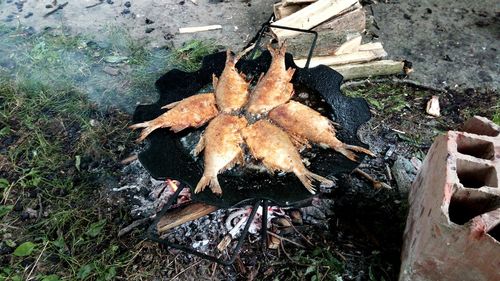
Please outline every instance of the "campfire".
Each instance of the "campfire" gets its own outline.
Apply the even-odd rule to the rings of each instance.
[[[353,151],[370,153],[356,136],[357,128],[371,117],[365,100],[342,96],[339,87],[343,77],[328,67],[298,68],[290,54],[285,54],[283,45],[280,49],[271,49],[255,59],[240,58],[236,64],[230,52],[222,52],[205,57],[201,69],[192,73],[172,70],[159,79],[156,85],[162,95],[155,105],[138,106],[134,116],[135,128],[145,128],[139,140],[148,138],[150,144],[138,156],[142,164],[154,178],[166,180],[165,188],[159,189],[155,195],[160,199],[162,208],[149,230],[151,240],[224,264],[229,264],[233,262],[248,234],[261,234],[261,241],[275,248],[279,240],[273,232],[267,233],[272,218],[280,218],[282,223],[288,225],[292,218],[284,210],[309,205],[315,197],[314,190],[332,187],[334,177],[352,171],[363,158],[363,154],[354,155]],[[219,184],[202,183],[207,171],[209,153],[205,152],[204,157],[199,157],[194,151],[200,152],[200,139],[205,138],[205,145],[211,145],[207,138],[213,125],[221,116],[246,119],[241,128],[235,128],[243,136],[235,143],[241,148],[245,142],[248,149],[239,165],[231,169],[219,168],[220,172],[216,179]],[[168,236],[179,226],[212,213],[218,209],[227,210],[225,219],[218,221],[222,237],[216,245],[217,251],[208,256],[208,251],[199,250],[214,243],[206,239],[186,245],[179,244],[177,240]],[[293,106],[307,111],[297,111],[302,115],[311,111],[314,115],[311,126],[325,120],[327,129],[335,140],[335,145],[322,145],[334,149],[326,149],[307,136],[290,140],[290,136],[300,135],[300,131],[294,131],[283,117],[300,118],[287,111]],[[284,140],[296,156],[295,168],[284,168],[277,161],[280,155],[272,152],[258,152],[259,148],[267,146],[272,138]],[[235,90],[223,84],[228,71],[237,74],[238,88],[249,97],[237,106],[220,105],[221,88],[226,91]],[[186,123],[186,118],[175,119],[174,113],[198,109],[201,117],[195,120],[187,120],[188,124],[173,123],[163,118]],[[268,85],[286,89],[285,97],[278,95],[271,100],[264,95]],[[223,260],[220,253],[231,250],[234,254]],[[193,101],[197,108],[189,107],[191,101],[197,98],[205,102]],[[260,76],[279,68],[278,74]],[[262,96],[258,96],[259,89],[264,89]],[[202,125],[210,121],[205,130]],[[170,127],[172,131],[165,129],[160,127]],[[209,88],[211,84],[215,86],[213,90]],[[280,153],[290,153],[285,149]],[[164,112],[165,104],[169,111]],[[301,176],[308,173],[314,176]],[[313,186],[312,179],[317,181]],[[265,134],[259,136],[256,132]],[[273,145],[283,145],[279,142]],[[211,190],[203,187],[210,186]]]

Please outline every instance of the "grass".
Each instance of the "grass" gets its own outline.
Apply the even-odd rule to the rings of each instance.
[[[292,258],[294,261],[293,263],[283,267],[278,267],[278,276],[287,276],[283,279],[292,280],[309,280],[313,281],[326,280],[342,280],[342,274],[344,271],[343,266],[344,268],[343,262],[332,254],[332,250],[328,247],[324,248],[318,247],[311,250],[300,250],[296,252]],[[274,280],[280,280],[278,278]]]
[[[156,100],[154,81],[168,69],[175,67],[190,71],[198,69],[202,57],[219,49],[213,42],[192,41],[177,50],[149,49],[133,40],[121,29],[109,28],[109,42],[98,42],[82,36],[70,36],[57,30],[29,36],[21,29],[13,30],[0,25],[0,201],[0,238],[0,280],[24,280],[30,277],[39,280],[104,280],[121,279],[136,280],[158,278],[168,270],[171,277],[183,271],[175,266],[164,268],[171,261],[176,265],[176,259],[155,244],[142,241],[142,230],[136,230],[124,238],[117,238],[118,229],[131,222],[128,208],[109,192],[111,185],[119,181],[121,172],[119,161],[130,154],[135,145],[127,127],[131,112],[137,102],[146,103]],[[277,268],[278,275],[297,280],[338,280],[345,272],[344,264],[326,247],[305,251],[298,251],[292,257],[296,263]],[[390,114],[394,115],[415,110],[414,99],[424,100],[430,93],[409,90],[403,87],[382,84],[375,87],[365,87],[347,91],[347,95],[365,97],[379,115]],[[377,260],[370,269],[370,279],[374,280],[383,274]],[[419,135],[413,135],[406,141],[418,146],[422,142]],[[119,72],[115,76],[105,72],[105,68],[115,69]],[[494,119],[499,122],[500,109],[497,105]],[[196,268],[208,268],[209,263],[205,262]]]
[[[407,133],[398,133],[400,139],[418,149],[424,144],[428,144],[438,135],[443,133],[448,130],[455,130],[466,120],[475,115],[485,116],[500,125],[500,100],[495,92],[488,91],[481,93],[472,92],[466,90],[458,92],[452,91],[445,93],[437,93],[402,85],[397,85],[386,83],[382,83],[343,90],[345,94],[352,97],[361,97],[365,99],[372,108],[378,123],[383,123],[389,119],[395,119],[399,122],[394,124],[388,124],[394,129],[398,129]],[[432,119],[425,113],[425,105],[432,95],[438,95],[441,107],[441,117]],[[490,105],[495,103],[495,107]]]
[[[4,148],[1,158],[2,217],[2,226],[1,230],[3,251],[12,252],[10,256],[4,256],[0,273],[0,280],[25,280],[36,262],[38,267],[31,276],[41,280],[64,280],[88,279],[111,280],[126,264],[132,254],[123,243],[115,238],[118,225],[112,222],[117,218],[127,218],[128,212],[125,208],[118,206],[111,207],[102,193],[103,185],[99,181],[99,177],[110,176],[117,172],[114,164],[131,150],[116,148],[133,142],[126,128],[128,116],[113,111],[106,116],[87,101],[86,96],[71,89],[51,89],[38,84],[13,82],[2,78],[0,85],[1,106],[0,111],[0,124],[4,128],[0,139]],[[102,165],[102,171],[95,173],[89,172],[93,163]],[[26,250],[21,247],[29,242],[32,249]],[[91,120],[98,122],[99,126],[91,126]],[[32,209],[33,218],[25,212]]]
[[[114,202],[108,183],[119,181],[120,169],[119,161],[129,155],[135,145],[127,126],[131,117],[123,111],[131,111],[137,101],[150,102],[156,99],[154,81],[174,64],[189,70],[199,65],[201,56],[214,50],[208,43],[196,42],[172,53],[164,49],[151,50],[133,40],[118,29],[110,29],[110,42],[97,42],[82,36],[69,36],[57,30],[34,35],[25,34],[22,28],[13,29],[0,25],[0,77],[0,195],[0,217],[2,221],[0,228],[0,280],[25,280],[30,277],[39,280],[111,280],[120,275],[140,279],[159,271],[166,258],[159,258],[143,268],[136,268],[142,264],[136,260],[137,251],[156,252],[157,248],[144,243],[139,232],[126,239],[117,239],[118,228],[130,221],[129,210],[123,203]],[[114,77],[103,72],[104,67],[118,68],[119,74]]]
[[[201,65],[201,61],[203,57],[209,54],[216,52],[221,47],[216,45],[214,41],[207,41],[193,40],[185,43],[182,48],[176,49],[173,53],[173,60],[175,61],[174,65],[179,68],[186,71],[194,71],[198,69]]]

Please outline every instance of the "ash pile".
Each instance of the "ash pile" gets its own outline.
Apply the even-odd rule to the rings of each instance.
[[[192,201],[189,189],[187,188],[182,190],[175,202],[164,217],[170,217],[169,221],[161,221],[158,226],[161,233],[161,238],[173,243],[187,246],[205,254],[218,256],[225,255],[234,249],[237,241],[252,210],[252,206],[244,206],[240,208],[222,209]],[[120,186],[112,190],[122,195],[131,207],[131,214],[135,221],[127,227],[123,228],[119,235],[123,235],[138,227],[144,228],[150,224],[181,184],[174,180],[159,181],[151,177],[138,160],[134,160],[123,168]],[[303,233],[307,233],[306,229],[309,225],[327,230],[330,224],[328,222],[332,217],[334,200],[315,196],[306,207],[298,208],[282,208],[269,206],[267,220],[268,238],[265,246],[270,249],[275,249],[279,248],[283,238],[291,243],[295,243],[300,246],[304,243],[310,243]],[[262,218],[262,207],[260,207],[249,229],[249,244],[243,246],[243,251],[252,248],[256,249],[260,247]],[[191,260],[194,256],[184,254],[183,258]],[[328,194],[332,189],[323,189],[322,194]],[[179,251],[171,248],[173,254]],[[183,212],[178,210],[190,210]]]

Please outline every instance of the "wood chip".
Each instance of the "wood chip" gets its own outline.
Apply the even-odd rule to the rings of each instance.
[[[217,210],[218,208],[214,206],[202,203],[191,203],[191,204],[173,209],[168,211],[159,221],[157,225],[158,232],[161,233],[165,232],[171,229],[184,223],[189,222],[202,217],[211,213]]]
[[[206,31],[213,30],[222,29],[222,26],[220,25],[207,25],[209,26],[205,26],[191,27],[179,28],[179,33],[193,33]]]
[[[426,108],[426,113],[434,117],[439,117],[440,115],[440,109],[439,100],[438,96],[432,96],[432,97],[428,102]]]
[[[295,5],[283,6],[282,3],[277,3],[273,5],[273,9],[275,17],[279,20],[296,12],[305,7],[304,5]]]

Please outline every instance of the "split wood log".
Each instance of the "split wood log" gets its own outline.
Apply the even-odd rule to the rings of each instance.
[[[360,64],[354,64],[334,66],[330,67],[340,73],[344,78],[344,80],[349,80],[359,78],[400,74],[405,74],[405,63],[401,61],[386,60],[382,60]]]
[[[359,49],[361,45],[362,38],[361,34],[358,33],[356,34],[350,38],[348,38],[346,42],[336,49],[334,53],[335,55],[339,55],[357,52]]]
[[[343,44],[350,35],[361,33],[365,30],[366,21],[365,12],[361,9],[356,9],[333,18],[327,22],[311,30],[318,32],[318,39],[313,53],[318,56],[333,55],[336,49]],[[293,53],[295,58],[306,58],[311,45],[312,35],[302,33],[295,37],[286,39],[287,51]]]
[[[319,31],[323,30],[336,29],[340,28],[345,29],[356,30],[361,29],[361,31],[364,31],[366,24],[366,18],[365,13],[362,6],[358,2],[348,8],[319,25],[314,28],[313,30]],[[346,20],[342,21],[346,24],[343,26],[339,26],[338,19],[342,18],[345,17],[349,19],[349,21]],[[351,26],[355,24],[361,25],[355,29]]]
[[[360,45],[359,50],[360,51],[368,51],[380,49],[383,49],[383,46],[381,42],[369,42],[371,43],[367,43]]]
[[[157,229],[159,233],[165,232],[182,224],[195,220],[211,213],[217,210],[218,208],[214,206],[203,203],[191,203],[191,204],[173,209],[169,211],[161,218],[157,224]]]
[[[220,25],[209,25],[207,26],[188,27],[183,28],[179,28],[179,33],[192,33],[206,31],[220,29],[223,27]]]
[[[335,66],[356,63],[360,63],[367,62],[383,58],[388,54],[382,49],[377,50],[365,51],[359,51],[354,53],[344,54],[334,56],[314,57],[312,58],[309,66],[314,67],[320,65]],[[307,60],[305,59],[300,59],[295,61],[296,65],[300,67],[304,67]]]
[[[297,4],[308,4],[318,1],[316,0],[282,0],[282,5],[286,7],[287,6]]]
[[[303,29],[310,29],[317,26],[348,9],[359,1],[357,0],[319,0],[294,13],[275,22],[274,25],[291,27]],[[272,31],[276,36],[280,42],[287,38],[293,37],[301,33],[282,29],[272,28]]]
[[[283,4],[281,3],[277,3],[273,5],[273,9],[275,17],[279,20],[296,12],[305,7],[307,5],[293,5],[283,6]]]

